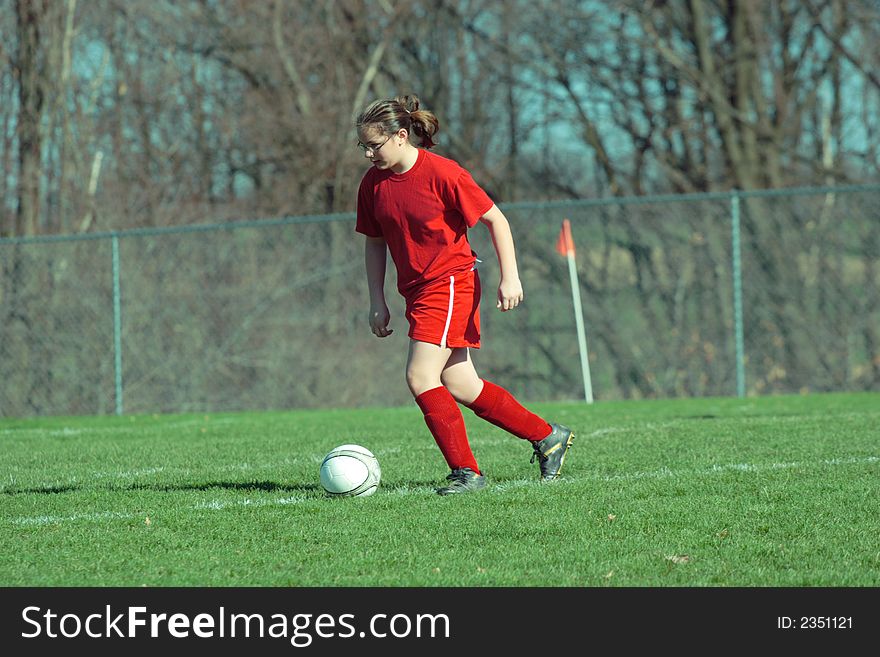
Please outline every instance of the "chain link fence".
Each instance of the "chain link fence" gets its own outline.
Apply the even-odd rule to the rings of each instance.
[[[513,229],[526,297],[516,312],[499,313],[494,305],[498,268],[488,231],[478,224],[469,236],[481,259],[483,348],[473,354],[478,371],[526,400],[583,399],[584,393],[567,263],[554,249],[563,218],[570,218],[577,250],[577,269],[588,341],[592,387],[596,400],[839,391],[880,390],[880,185],[503,205]],[[61,237],[0,239],[0,416],[194,412],[402,405],[411,401],[403,376],[407,348],[406,325],[392,267],[385,283],[395,335],[380,341],[369,332],[362,238],[353,232],[353,215],[331,215]]]

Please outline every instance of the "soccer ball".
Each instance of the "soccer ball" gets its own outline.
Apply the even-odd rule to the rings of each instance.
[[[355,496],[368,496],[373,494],[379,486],[381,475],[381,471],[378,461],[371,451],[359,445],[347,444],[335,448],[326,455],[320,467],[320,481],[327,494],[334,497]]]

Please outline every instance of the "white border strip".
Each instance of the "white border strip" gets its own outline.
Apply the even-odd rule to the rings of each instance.
[[[453,312],[454,296],[454,284],[455,280],[454,276],[450,276],[450,290],[447,317],[443,333],[441,338],[440,345],[441,348],[446,348],[447,337],[451,322]]]

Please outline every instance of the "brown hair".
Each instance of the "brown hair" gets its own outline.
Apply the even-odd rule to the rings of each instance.
[[[436,116],[430,111],[421,109],[418,97],[414,95],[405,95],[392,99],[375,101],[365,108],[357,118],[355,124],[358,129],[364,126],[375,126],[385,135],[391,135],[402,129],[407,129],[408,133],[417,135],[423,148],[429,149],[437,145],[433,138],[439,130],[439,122]]]

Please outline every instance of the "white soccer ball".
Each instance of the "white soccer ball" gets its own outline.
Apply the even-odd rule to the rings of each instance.
[[[368,496],[373,494],[379,486],[381,475],[381,471],[378,461],[371,451],[361,445],[347,444],[335,448],[326,455],[320,467],[320,482],[328,495],[339,497],[348,496]]]

